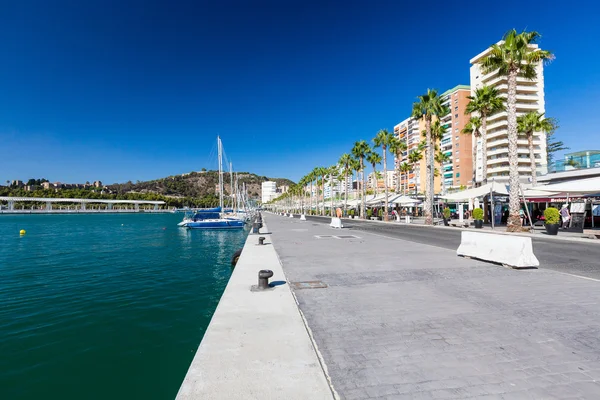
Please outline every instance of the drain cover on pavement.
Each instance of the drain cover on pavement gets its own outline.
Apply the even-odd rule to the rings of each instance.
[[[315,238],[319,239],[330,238],[334,238],[334,236],[330,235],[315,235]]]
[[[343,239],[359,239],[359,237],[354,235],[337,235],[336,238]]]
[[[303,282],[292,282],[291,285],[293,289],[309,289],[328,288],[327,284],[326,284],[321,281],[305,281]]]

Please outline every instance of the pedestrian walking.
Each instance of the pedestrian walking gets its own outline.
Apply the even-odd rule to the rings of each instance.
[[[566,230],[569,226],[569,222],[571,218],[568,207],[568,204],[564,204],[562,207],[560,212],[562,220],[562,228]]]

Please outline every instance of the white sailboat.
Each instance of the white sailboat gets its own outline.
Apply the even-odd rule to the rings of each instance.
[[[220,137],[217,137],[219,166],[219,207],[211,209],[198,211],[191,215],[184,217],[183,221],[178,224],[178,226],[193,229],[242,229],[245,224],[244,220],[229,218],[222,213],[223,209],[223,186],[222,163],[222,143]]]

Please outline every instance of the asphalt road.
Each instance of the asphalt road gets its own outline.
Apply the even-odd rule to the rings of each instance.
[[[534,253],[540,262],[540,267],[557,271],[596,279],[600,279],[600,241],[594,241],[590,239],[590,243],[557,240],[533,237],[533,244]],[[407,241],[425,244],[448,249],[456,250],[460,243],[460,229],[437,229],[416,225],[383,224],[375,222],[356,220],[343,220],[344,227],[353,230],[363,231]],[[330,223],[330,218],[307,216],[308,220],[320,223]]]

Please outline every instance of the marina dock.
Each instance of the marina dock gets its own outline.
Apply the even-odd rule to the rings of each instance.
[[[328,398],[354,399],[549,398],[595,398],[600,388],[600,309],[599,280],[576,276],[545,268],[543,261],[540,269],[514,270],[490,263],[457,257],[455,250],[396,238],[355,228],[333,229],[324,223],[264,213],[269,232],[266,246],[256,246],[257,235],[250,235],[239,264],[212,320],[180,392],[180,398],[243,399],[287,399],[297,385],[306,389],[318,387],[322,390],[298,398],[325,398],[324,382],[329,381],[333,389]],[[275,280],[287,282],[275,288],[286,295],[275,303],[262,301],[259,296],[272,293],[251,293],[248,286],[255,284],[257,271],[266,266],[275,270]],[[289,289],[297,300],[297,308],[282,305]],[[301,380],[286,378],[304,369],[308,372]],[[301,357],[293,360],[286,358],[293,352],[300,352]],[[255,382],[253,391],[246,390],[248,381]],[[271,329],[285,329],[274,336],[269,333]],[[263,307],[278,311],[263,314]],[[299,315],[303,316],[306,327],[299,323]],[[317,358],[322,364],[312,365]]]

